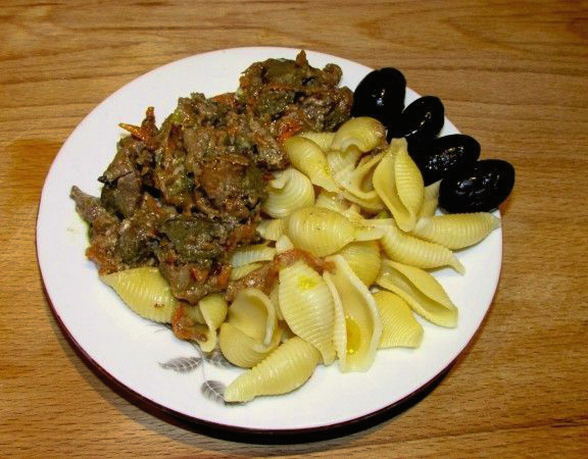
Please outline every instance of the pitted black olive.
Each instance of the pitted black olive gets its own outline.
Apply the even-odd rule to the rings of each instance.
[[[421,171],[425,184],[428,185],[441,179],[456,171],[465,170],[476,162],[480,155],[480,144],[471,136],[460,134],[453,134],[451,135],[435,138],[425,146],[415,148],[414,143],[410,151],[411,155]]]
[[[439,199],[440,207],[451,213],[462,213],[494,210],[508,197],[514,185],[515,177],[514,167],[505,160],[489,159],[474,163],[470,168],[452,173],[441,181]]]
[[[404,137],[409,141],[419,142],[421,143],[434,138],[442,128],[444,124],[444,107],[440,99],[434,96],[425,96],[416,100],[406,107],[403,112],[397,125],[389,125],[388,138],[397,137]]]
[[[351,115],[355,117],[362,116],[369,116],[377,119],[386,126],[390,125],[397,124],[400,116],[404,107],[406,84],[405,78],[401,72],[394,68],[388,67],[372,71],[360,82],[355,91]]]

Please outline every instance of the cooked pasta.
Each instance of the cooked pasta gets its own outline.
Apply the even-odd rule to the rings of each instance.
[[[284,143],[283,147],[287,154],[293,167],[304,173],[311,181],[315,185],[332,192],[336,192],[339,188],[333,179],[327,160],[324,153],[316,143],[303,137],[296,136],[288,138]]]
[[[464,273],[464,267],[450,250],[440,245],[417,238],[405,233],[398,228],[393,221],[387,228],[381,240],[382,246],[387,256],[391,259],[402,263],[421,268],[428,269],[449,266],[460,273]]]
[[[421,269],[388,260],[383,260],[380,274],[376,282],[380,286],[397,294],[409,304],[413,310],[426,319],[438,325],[446,327],[455,327],[457,323],[457,309],[451,301],[443,288],[431,274]]]
[[[293,212],[288,219],[287,224],[287,233],[290,239],[295,246],[311,253],[316,256],[327,256],[339,250],[354,239],[355,229],[353,224],[344,216],[334,211],[325,208],[317,207],[306,207]]]
[[[204,352],[211,352],[217,345],[217,330],[224,321],[227,314],[228,304],[221,294],[212,294],[205,297],[198,302],[198,309],[208,329],[202,332],[196,340]],[[194,312],[197,308],[193,308]]]
[[[419,212],[419,217],[429,217],[434,215],[437,209],[438,205],[438,200],[440,185],[441,181],[437,181],[429,185],[424,188],[424,195],[423,202],[421,208]]]
[[[225,402],[247,402],[258,396],[265,395],[275,395],[288,393],[296,389],[306,382],[311,375],[321,359],[321,355],[314,346],[299,337],[293,337],[282,344],[256,366],[237,377],[225,390],[224,396]]]
[[[294,264],[281,270],[279,274],[279,307],[285,321],[293,332],[316,347],[322,355],[323,362],[328,365],[334,361],[335,351],[332,340],[334,321],[334,305],[329,289],[319,274],[302,261],[298,261]]]
[[[228,315],[228,322],[256,341],[261,343],[267,346],[272,340],[272,336],[276,332],[277,324],[277,317],[275,311],[270,299],[264,293],[257,289],[253,288],[247,288],[240,291],[232,303]]]
[[[272,260],[276,253],[276,249],[265,244],[250,245],[242,247],[234,251],[230,261],[231,267],[236,268],[241,267],[248,264]]]
[[[338,252],[346,260],[350,267],[360,280],[367,286],[372,285],[378,276],[381,263],[380,248],[377,242],[373,241],[359,241],[350,243]]]
[[[162,276],[157,268],[143,267],[125,270],[102,276],[101,280],[114,289],[128,307],[141,317],[158,322],[165,323],[170,323],[177,304],[177,301],[171,292],[169,284]]]
[[[233,325],[229,322],[224,322],[221,327],[218,336],[219,347],[225,358],[234,365],[245,368],[250,368],[258,364],[274,350],[280,344],[282,332],[278,326],[277,332],[273,335],[272,340],[267,346],[252,338]]]
[[[399,296],[384,289],[373,294],[375,300],[382,320],[383,328],[382,334],[378,348],[403,347],[407,347],[414,348],[419,347],[422,341],[424,332],[423,328],[415,318],[408,304]]]
[[[393,139],[391,145],[374,172],[373,185],[379,196],[386,205],[400,228],[404,231],[411,231],[414,227],[424,198],[424,183],[420,171],[408,153],[405,139]]]
[[[349,147],[354,146],[364,153],[372,150],[379,145],[385,140],[385,128],[380,122],[373,118],[367,117],[357,117],[346,121],[337,131],[331,145],[331,149],[336,150],[346,151]]]
[[[281,172],[276,173],[276,178],[270,184],[267,197],[262,206],[263,211],[271,217],[276,218],[286,217],[295,210],[301,208],[312,205],[315,197],[314,190],[312,183],[304,174],[293,168],[289,168]]]
[[[335,134],[334,132],[318,132],[306,131],[297,135],[310,140],[317,144],[322,151],[325,152],[329,151],[331,145],[334,138]]]
[[[460,249],[474,245],[484,239],[494,230],[500,227],[500,220],[490,213],[482,212],[477,213],[457,214],[451,214],[428,217],[424,217],[419,220],[413,231],[414,235],[420,238],[440,244],[451,249]]]
[[[257,232],[263,239],[271,241],[277,241],[279,237],[284,234],[284,220],[280,218],[276,219],[265,219],[258,223],[257,228],[256,227]]]
[[[322,275],[330,289],[334,300],[335,310],[335,322],[333,340],[341,371],[365,371],[370,367],[374,359],[381,335],[382,325],[374,298],[367,288],[355,274],[341,255],[336,255],[327,259],[335,265],[334,273],[326,272]]]
[[[256,263],[251,263],[232,269],[230,275],[230,280],[233,281],[241,279],[247,275],[263,266],[263,263],[258,262]]]

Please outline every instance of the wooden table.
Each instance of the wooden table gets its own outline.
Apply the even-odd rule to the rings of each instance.
[[[588,134],[588,12],[584,1],[564,1],[313,1],[66,1],[0,1],[0,184],[0,240],[2,249],[0,299],[0,455],[192,455],[205,457],[282,455],[341,456],[355,457],[443,455],[462,456],[586,456],[588,452],[588,360],[586,356],[588,314],[586,296],[588,264],[587,158]],[[328,441],[280,446],[253,445],[216,439],[171,425],[137,408],[111,390],[89,370],[68,345],[49,310],[36,261],[35,224],[41,187],[51,162],[74,127],[101,100],[142,73],[179,58],[213,49],[255,45],[273,45],[306,48],[342,56],[373,67],[392,65],[403,70],[413,89],[443,98],[448,116],[464,131],[481,141],[484,156],[509,159],[517,167],[517,186],[504,211],[504,257],[501,281],[492,307],[480,332],[447,376],[427,397],[396,417],[361,432]]]

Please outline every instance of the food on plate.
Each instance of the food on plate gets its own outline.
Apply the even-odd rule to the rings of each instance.
[[[506,161],[497,159],[486,159],[475,163],[469,168],[461,171],[457,171],[444,179],[441,183],[439,195],[439,205],[445,210],[452,213],[491,211],[495,209],[508,197],[514,185],[515,177],[514,167]]]
[[[406,84],[406,80],[403,74],[399,70],[390,67],[386,67],[371,72],[363,78],[355,90],[352,110],[351,114],[355,117],[365,116],[374,118],[378,120],[389,130],[397,124],[404,107]]]
[[[492,214],[484,212],[477,213],[451,214],[420,218],[412,233],[419,238],[436,243],[453,250],[463,249],[472,245],[476,244],[488,236],[492,231],[500,226],[500,220]]]
[[[384,290],[380,290],[373,294],[382,322],[382,332],[378,348],[403,347],[416,348],[420,346],[423,338],[424,332],[422,325],[417,321],[412,313],[410,306],[399,296],[391,292]]]
[[[420,147],[420,152],[418,148],[409,149],[409,152],[421,171],[425,185],[429,185],[442,179],[455,171],[463,170],[474,164],[479,158],[481,149],[480,145],[473,137],[461,134],[453,134],[445,136],[438,137]]]
[[[417,100],[403,111],[406,81],[399,71],[389,68],[370,73],[353,94],[347,87],[338,87],[342,72],[335,64],[313,69],[302,51],[295,60],[273,59],[255,63],[243,72],[237,91],[208,98],[198,93],[179,99],[177,109],[157,127],[152,107],[140,126],[120,125],[130,134],[120,140],[115,157],[99,180],[104,185],[99,199],[73,187],[71,193],[78,212],[89,224],[90,245],[86,256],[97,264],[101,279],[113,288],[131,309],[144,318],[170,324],[177,338],[196,342],[204,353],[219,350],[231,364],[247,369],[224,390],[226,402],[246,402],[258,396],[282,394],[300,387],[319,365],[337,364],[341,372],[367,371],[377,357],[377,348],[418,347],[424,336],[423,319],[446,328],[457,326],[458,309],[429,270],[447,266],[462,274],[466,270],[453,250],[476,244],[499,226],[499,219],[485,212],[435,216],[439,202],[450,210],[474,207],[480,192],[485,205],[501,202],[509,193],[508,166],[480,161],[478,142],[467,136],[435,137],[443,124],[443,104],[431,95]],[[469,183],[458,171],[471,173],[473,182]],[[418,158],[407,151],[418,144]]]

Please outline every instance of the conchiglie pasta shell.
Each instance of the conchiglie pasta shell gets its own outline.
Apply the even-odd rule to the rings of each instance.
[[[418,268],[387,260],[383,260],[381,271],[376,283],[382,287],[395,293],[405,300],[416,313],[435,324],[446,327],[455,327],[457,323],[457,309],[441,285],[431,274]]]
[[[327,259],[335,265],[335,273],[326,271],[323,276],[332,293],[335,305],[335,324],[333,338],[341,371],[365,371],[372,365],[380,339],[382,330],[382,325],[374,298],[368,289],[355,274],[341,255],[336,255]]]
[[[322,190],[319,194],[315,202],[315,206],[329,209],[335,211],[339,213],[344,213],[352,205],[339,193],[333,193]]]
[[[296,389],[305,383],[312,374],[320,361],[321,355],[315,347],[298,337],[293,337],[281,345],[260,363],[237,378],[226,388],[224,398],[226,402],[247,402],[258,396],[265,395],[276,395],[288,393]]]
[[[424,183],[420,171],[408,154],[406,147],[406,141],[402,139],[393,139],[391,145],[376,169],[373,176],[373,185],[379,196],[389,209],[400,228],[404,231],[411,231],[414,227],[424,198]]]
[[[352,146],[344,151],[334,150],[328,151],[326,157],[331,172],[336,181],[340,180],[353,170],[362,153],[358,148]]]
[[[419,212],[419,217],[428,217],[434,215],[438,206],[438,200],[440,185],[441,181],[440,180],[429,185],[424,188],[424,196],[423,203]]]
[[[250,368],[258,364],[274,350],[280,343],[282,334],[280,329],[278,328],[269,345],[266,346],[247,335],[229,322],[224,322],[221,327],[218,338],[219,348],[226,359],[234,365],[245,368]]]
[[[314,189],[310,180],[302,173],[292,168],[290,168],[283,171],[276,173],[276,179],[270,182],[268,189],[268,196],[262,205],[262,209],[265,213],[274,218],[280,218],[285,217],[297,209],[309,206],[314,203]]]
[[[235,250],[231,256],[230,263],[234,269],[251,263],[266,261],[271,261],[274,257],[276,253],[276,249],[265,244],[255,244],[241,247]]]
[[[376,241],[366,241],[362,242],[353,242],[344,247],[338,254],[343,256],[353,271],[362,282],[367,286],[372,285],[378,276],[380,270],[381,260],[379,245]]]
[[[424,333],[423,328],[414,317],[409,305],[402,298],[395,294],[384,290],[382,290],[373,294],[375,300],[382,320],[383,328],[381,339],[378,348],[403,347],[415,348],[420,346]]]
[[[256,230],[261,237],[267,240],[276,241],[284,232],[284,223],[283,219],[265,219],[258,223]]]
[[[199,344],[203,352],[211,352],[217,345],[217,330],[226,318],[228,306],[226,301],[221,294],[212,294],[205,297],[198,302],[198,308],[193,308],[192,311],[200,310],[199,311],[208,329],[203,333],[204,339],[195,339]]]
[[[276,253],[279,254],[285,252],[294,248],[294,246],[292,242],[287,235],[284,234],[277,240],[275,245]]]
[[[450,250],[440,245],[419,239],[403,232],[392,222],[387,228],[381,240],[381,243],[385,253],[392,260],[420,268],[429,269],[446,266],[450,266],[458,272],[463,274],[465,270],[463,266]]]
[[[359,197],[348,191],[344,190],[342,194],[346,199],[358,205],[363,209],[371,213],[376,213],[380,211],[384,208],[384,203],[377,194],[369,194],[369,198],[365,198]]]
[[[277,319],[275,310],[269,298],[263,292],[258,289],[252,288],[247,288],[240,291],[235,298],[229,309],[228,316],[228,322],[256,341],[268,346],[271,341],[277,325]]]
[[[387,218],[375,218],[371,219],[362,219],[356,222],[356,228],[355,241],[365,241],[380,240],[386,232],[389,225],[393,224],[393,219]]]
[[[364,153],[372,150],[383,142],[385,138],[385,128],[380,122],[373,118],[367,117],[357,117],[346,121],[337,131],[331,145],[331,149],[345,151],[350,147],[354,146]]]
[[[177,304],[177,301],[171,292],[170,287],[157,268],[153,267],[142,267],[117,272],[107,275],[101,276],[102,281],[113,288],[130,309],[142,317],[154,321],[164,323],[170,323]]]
[[[298,261],[292,265],[281,270],[279,276],[279,300],[280,310],[287,324],[293,332],[316,347],[321,353],[324,363],[328,365],[334,360],[335,352],[332,339],[334,322],[334,306],[330,291],[319,274],[302,261]]]
[[[339,183],[344,189],[346,193],[351,194],[357,203],[363,206],[363,203],[379,203],[380,207],[384,207],[377,193],[373,188],[372,179],[373,173],[384,154],[379,154],[371,157],[367,156],[363,158],[355,169],[351,173],[340,179]],[[346,196],[349,200],[353,199]]]
[[[201,314],[205,322],[211,329],[215,330],[219,328],[227,316],[228,306],[227,302],[221,294],[210,294],[200,300],[198,304]]]
[[[272,304],[276,313],[276,316],[279,321],[284,321],[284,318],[281,312],[279,304],[279,285],[277,282],[276,285],[275,285],[270,293],[269,297]]]
[[[244,277],[254,271],[262,267],[264,263],[252,263],[245,265],[232,269],[230,275],[230,280],[238,280]]]
[[[339,250],[353,240],[355,232],[354,225],[346,218],[337,212],[327,209],[319,207],[308,207],[297,210],[290,215],[287,221],[287,233],[295,247],[305,250],[316,256],[322,257],[333,253]]]
[[[500,227],[500,220],[490,213],[480,212],[478,213],[456,214],[451,214],[428,217],[423,217],[418,221],[413,233],[417,237],[440,244],[451,249],[461,249],[476,244],[485,238],[494,230]]]
[[[288,156],[293,167],[294,167],[308,176],[313,184],[332,192],[338,191],[338,187],[331,175],[331,172],[324,153],[316,143],[303,137],[295,136],[289,138],[284,142],[283,147]]]
[[[329,150],[335,135],[335,132],[316,132],[308,131],[297,135],[298,136],[308,139],[312,141],[319,146],[323,152],[327,152]]]

